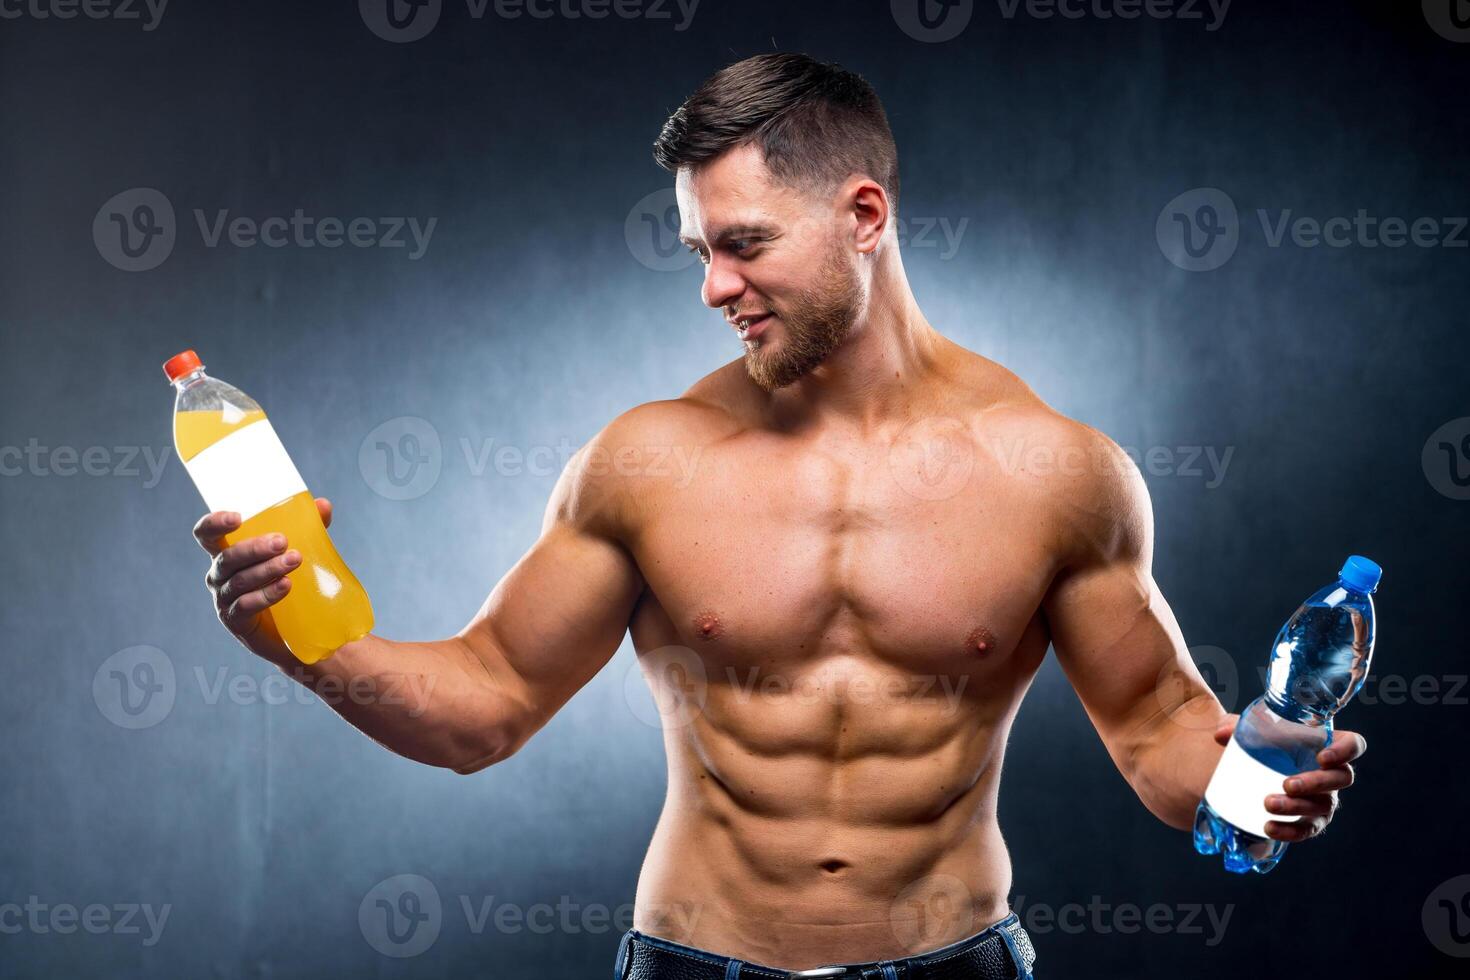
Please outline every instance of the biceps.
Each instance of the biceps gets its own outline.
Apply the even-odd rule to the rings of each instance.
[[[1057,657],[1094,724],[1116,759],[1134,749],[1129,740],[1140,736],[1158,719],[1171,716],[1184,704],[1209,691],[1192,662],[1177,621],[1147,569],[1137,562],[1117,561],[1072,575],[1047,598],[1046,613]]]
[[[514,696],[531,718],[533,730],[541,726],[609,661],[621,642],[643,583],[634,562],[618,544],[561,522],[552,522],[529,552],[499,582],[462,635],[486,663],[498,685],[514,689]]]

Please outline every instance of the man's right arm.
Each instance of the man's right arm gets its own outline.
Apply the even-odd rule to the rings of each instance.
[[[267,610],[290,591],[289,541],[277,549],[266,535],[223,548],[219,537],[231,529],[228,512],[209,513],[195,526],[195,537],[214,558],[206,582],[215,596],[219,619],[244,645],[314,690],[351,724],[392,751],[424,763],[468,774],[509,757],[609,661],[621,642],[644,581],[622,542],[631,502],[627,484],[607,468],[583,465],[590,450],[615,453],[623,426],[616,421],[570,461],[552,494],[538,541],[497,584],[471,622],[452,638],[429,642],[392,641],[372,634],[341,647],[332,657],[308,666],[297,661],[281,640]],[[325,525],[331,522],[331,505],[319,497],[317,504]]]

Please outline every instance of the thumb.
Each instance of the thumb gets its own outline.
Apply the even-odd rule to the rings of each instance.
[[[319,497],[314,500],[324,526],[329,528],[332,521],[332,514],[333,510],[332,505],[328,499],[323,497]]]

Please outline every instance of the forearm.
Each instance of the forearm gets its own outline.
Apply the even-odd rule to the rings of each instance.
[[[394,641],[370,634],[341,648],[331,657],[308,666],[292,659],[276,666],[308,688],[353,726],[391,751],[419,762],[469,774],[511,756],[523,742],[514,679],[503,659],[487,659],[488,650],[474,651],[460,636],[433,642]]]
[[[1214,740],[1214,733],[1227,714],[1212,694],[1203,694],[1186,702],[1174,711],[1156,718],[1147,736],[1139,741],[1131,766],[1130,783],[1145,806],[1161,820],[1175,829],[1192,829],[1196,808],[1224,750]]]

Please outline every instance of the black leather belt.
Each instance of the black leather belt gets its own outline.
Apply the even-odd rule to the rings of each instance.
[[[674,943],[631,930],[623,936],[616,964],[616,980],[811,980],[1030,980],[1035,959],[1034,946],[1014,913],[980,933],[940,949],[903,959],[830,966],[794,971],[752,964]]]

